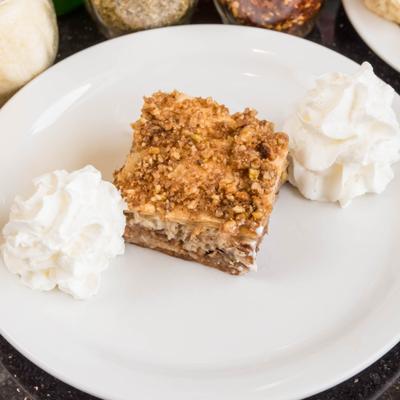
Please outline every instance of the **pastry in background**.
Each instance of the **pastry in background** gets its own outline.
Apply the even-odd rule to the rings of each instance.
[[[366,6],[372,11],[378,15],[390,21],[393,21],[400,24],[400,0],[365,0]]]

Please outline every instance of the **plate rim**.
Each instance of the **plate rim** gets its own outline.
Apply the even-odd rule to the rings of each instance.
[[[283,397],[288,400],[298,400],[303,399],[320,394],[339,385],[352,378],[366,369],[376,362],[395,347],[400,341],[400,332],[398,338],[389,343],[382,348],[379,353],[374,354],[362,364],[355,366],[352,370],[345,373],[340,377],[333,378],[325,383],[308,390],[300,393],[294,397],[292,396]],[[27,350],[23,348],[10,336],[0,327],[0,335],[15,349],[32,363],[54,378],[78,390],[102,400],[117,400],[106,393],[102,394],[95,391],[90,386],[80,382],[79,385],[67,376],[53,369],[32,354]],[[273,400],[273,398],[269,396],[269,400]]]
[[[380,58],[387,64],[398,72],[400,72],[400,60],[393,60],[382,47],[376,45],[373,40],[370,39],[373,34],[368,33],[368,29],[365,29],[363,24],[358,15],[356,8],[360,6],[364,6],[363,4],[359,5],[360,4],[355,5],[355,2],[362,2],[362,0],[343,0],[343,6],[348,17],[352,25],[365,44]],[[379,19],[381,27],[392,25],[396,23],[384,19],[384,18],[374,14],[370,10],[365,10],[375,17],[378,22]],[[400,26],[399,28],[399,38],[400,36]]]

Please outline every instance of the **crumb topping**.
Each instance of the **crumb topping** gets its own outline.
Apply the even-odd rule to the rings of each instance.
[[[131,151],[127,161],[123,168],[115,173],[115,181],[130,209],[141,207],[142,211],[152,214],[156,212],[162,215],[178,209],[190,214],[206,214],[212,217],[226,220],[226,230],[239,226],[254,228],[267,218],[272,210],[272,199],[284,169],[288,146],[288,137],[282,133],[275,133],[272,122],[256,119],[256,111],[249,109],[231,115],[226,107],[217,103],[210,98],[190,98],[178,92],[169,93],[158,92],[145,99],[140,119],[132,125],[134,132],[134,139]]]

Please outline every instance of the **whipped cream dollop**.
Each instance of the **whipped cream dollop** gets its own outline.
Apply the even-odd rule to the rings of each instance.
[[[100,284],[101,272],[107,268],[111,258],[124,253],[124,241],[122,237],[125,228],[124,203],[117,189],[110,183],[102,180],[101,173],[92,166],[69,173],[61,169],[36,178],[33,182],[35,190],[32,196],[26,199],[17,196],[12,204],[9,221],[3,229],[4,241],[1,248],[5,264],[10,271],[20,276],[22,282],[30,288],[49,291],[56,287],[78,299],[86,299],[98,292]]]
[[[392,164],[400,160],[400,127],[392,106],[395,93],[393,89],[378,78],[374,73],[370,64],[365,63],[352,75],[333,73],[326,74],[317,79],[315,87],[309,91],[296,112],[285,124],[284,129],[290,137],[289,166],[289,180],[306,198],[314,200],[338,202],[345,208],[353,198],[368,193],[381,193],[393,178]]]

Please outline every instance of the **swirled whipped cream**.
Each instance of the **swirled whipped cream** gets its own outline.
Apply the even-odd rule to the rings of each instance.
[[[400,127],[392,106],[395,91],[375,75],[370,64],[364,63],[353,76],[339,73],[329,73],[318,78],[315,86],[306,96],[299,106],[296,114],[287,121],[284,128],[290,138],[290,157],[289,180],[307,198],[313,200],[339,202],[342,207],[347,206],[353,198],[368,193],[381,193],[392,179],[394,175],[391,165],[400,159]]]
[[[9,221],[3,229],[4,242],[1,248],[5,264],[10,271],[20,276],[22,282],[30,288],[49,291],[56,287],[78,299],[86,299],[98,292],[100,284],[101,272],[107,268],[111,259],[124,252],[124,241],[122,237],[125,228],[124,203],[117,189],[110,183],[102,180],[100,172],[90,165],[71,173],[62,170],[55,171],[36,178],[33,182],[35,190],[32,196],[26,199],[17,196],[12,204]]]

